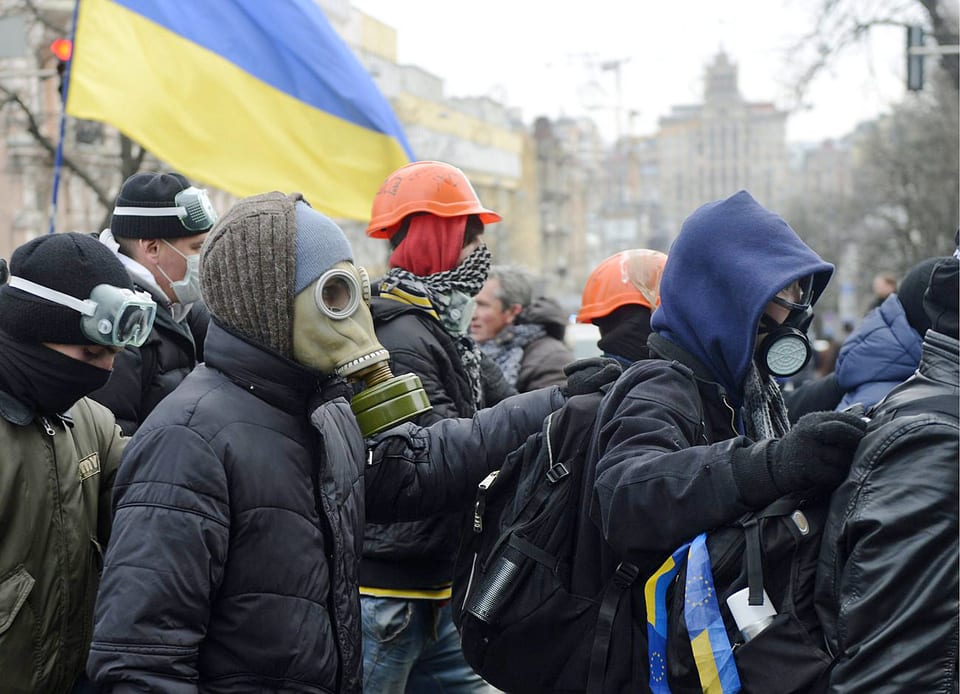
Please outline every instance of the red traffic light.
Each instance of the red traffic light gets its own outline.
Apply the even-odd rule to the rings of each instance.
[[[72,53],[72,42],[68,39],[58,38],[53,41],[49,47],[52,53],[60,60],[65,62],[70,60]]]

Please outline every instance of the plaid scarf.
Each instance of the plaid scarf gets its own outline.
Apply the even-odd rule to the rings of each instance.
[[[761,379],[759,370],[755,364],[751,363],[751,369],[745,381],[743,409],[745,413],[744,424],[746,435],[755,441],[767,438],[780,438],[790,430],[790,424],[780,388],[774,378],[768,375],[766,379]]]
[[[493,359],[502,372],[505,379],[511,385],[516,387],[525,347],[536,340],[546,336],[546,329],[540,324],[521,324],[508,326],[492,340],[483,343],[479,346],[481,351]]]
[[[486,281],[491,261],[491,254],[482,242],[472,253],[457,266],[451,270],[420,277],[401,268],[391,268],[379,283],[380,296],[416,306],[435,318],[453,339],[467,375],[473,394],[474,405],[478,410],[484,401],[480,371],[481,353],[472,338],[460,332],[460,326],[464,324],[462,312],[466,307],[457,300],[457,295],[476,296]]]

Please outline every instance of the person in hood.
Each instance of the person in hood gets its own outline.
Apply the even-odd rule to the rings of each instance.
[[[108,384],[90,396],[110,409],[126,435],[132,435],[154,407],[176,387],[202,358],[202,344],[209,316],[201,300],[199,270],[199,253],[204,240],[217,217],[205,191],[194,187],[179,173],[140,172],[131,176],[122,184],[114,209],[110,228],[100,233],[100,241],[120,259],[137,290],[149,292],[158,305],[153,332],[142,346],[127,349],[117,358],[113,374]]]
[[[12,255],[7,281],[0,288],[0,494],[0,686],[4,691],[64,693],[84,690],[83,670],[90,639],[99,569],[110,530],[110,492],[126,441],[109,410],[85,396],[105,384],[120,350],[147,336],[156,306],[148,296],[136,294],[120,261],[94,238],[76,232],[41,236],[17,248]]]
[[[364,438],[359,419],[377,404],[417,403],[388,393],[410,381],[389,375],[389,355],[376,338],[368,305],[369,285],[341,228],[297,195],[273,192],[242,199],[214,227],[202,248],[201,283],[212,316],[205,345],[205,361],[153,410],[128,446],[116,481],[114,534],[106,554],[87,672],[108,691],[361,692],[363,687],[358,567],[365,521],[411,520],[468,506],[479,480],[542,424],[543,417],[564,401],[557,388],[519,395],[468,419],[444,419],[427,430],[408,423]],[[403,420],[423,409],[404,406]],[[345,378],[365,387],[358,395]],[[381,384],[389,392],[377,402]]]
[[[652,313],[660,303],[660,281],[667,256],[661,252],[647,249],[630,249],[613,255],[601,262],[591,273],[584,286],[581,308],[577,317],[578,323],[593,323],[600,331],[599,347],[605,357],[616,359],[625,369],[634,362],[650,357],[647,342],[651,330],[650,321]]]
[[[960,343],[958,339],[958,308],[960,268],[956,256],[937,261],[921,303],[930,327],[924,334],[921,360],[915,374],[889,392],[871,412],[871,424],[857,451],[849,476],[833,494],[821,545],[816,592],[817,613],[834,661],[822,692],[956,692],[958,688],[957,642],[960,631],[960,581],[957,566],[960,532],[958,501],[960,494],[960,426],[957,419],[960,402]]]
[[[660,305],[651,318],[650,357],[631,366],[605,396],[597,416],[597,432],[589,453],[597,465],[589,505],[591,516],[613,552],[639,565],[639,576],[649,576],[684,542],[794,491],[809,496],[826,495],[844,479],[865,425],[858,415],[840,412],[813,413],[790,428],[776,379],[798,372],[811,356],[805,332],[813,307],[834,270],[808,247],[782,218],[763,207],[744,190],[729,198],[700,206],[684,223],[669,252],[660,284]],[[634,643],[625,638],[620,651],[613,652],[604,691],[620,691],[649,680],[645,641],[645,620],[640,619]]]
[[[477,306],[471,325],[471,333],[483,352],[492,358],[508,382],[521,393],[551,385],[561,385],[565,382],[564,367],[575,358],[564,342],[567,320],[561,307],[554,300],[541,296],[534,298],[530,274],[517,266],[493,266],[483,287],[476,297]]]

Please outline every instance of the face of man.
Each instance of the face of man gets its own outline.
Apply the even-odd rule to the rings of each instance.
[[[177,302],[178,298],[171,287],[171,283],[184,279],[187,269],[187,256],[198,255],[208,232],[203,232],[195,235],[166,240],[154,239],[143,240],[140,249],[142,257],[135,259],[150,270],[157,284],[164,292],[171,302]]]
[[[500,286],[499,278],[489,278],[475,298],[476,308],[470,326],[471,334],[476,342],[481,343],[491,340],[504,328],[513,322],[518,314],[522,311],[522,307],[518,303],[506,308],[498,297]]]
[[[49,348],[76,360],[108,371],[112,370],[116,355],[120,352],[121,348],[98,345],[82,345],[47,343],[41,343]]]

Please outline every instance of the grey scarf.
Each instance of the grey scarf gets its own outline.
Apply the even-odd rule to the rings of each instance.
[[[746,435],[755,441],[770,438],[780,438],[790,430],[790,424],[780,388],[772,376],[762,379],[756,364],[751,363],[751,368],[745,381],[743,410],[745,415],[744,422]]]

